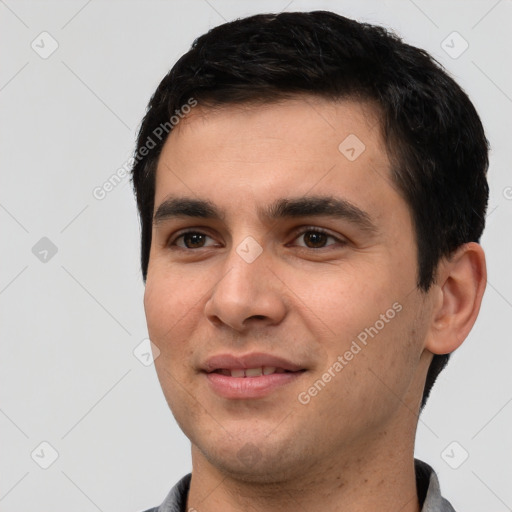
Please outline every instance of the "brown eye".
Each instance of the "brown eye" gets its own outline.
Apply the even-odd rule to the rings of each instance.
[[[179,247],[183,249],[197,249],[210,246],[215,245],[213,239],[209,236],[203,233],[190,231],[182,234],[175,238],[173,242],[168,245],[175,246]]]
[[[330,234],[319,228],[307,229],[298,234],[296,238],[298,247],[313,249],[322,249],[330,246],[331,245],[344,245],[346,242]]]
[[[309,231],[304,234],[304,241],[307,247],[314,248],[320,248],[324,246],[327,241],[329,237],[324,233],[313,231]]]
[[[183,236],[183,240],[186,247],[191,248],[203,247],[205,240],[205,235],[198,233],[188,233]]]

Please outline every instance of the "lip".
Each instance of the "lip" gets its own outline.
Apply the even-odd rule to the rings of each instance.
[[[213,392],[226,399],[256,399],[265,397],[283,387],[291,384],[301,377],[305,372],[305,368],[281,357],[262,353],[255,353],[237,356],[230,354],[219,354],[208,359],[203,366],[202,369]],[[277,367],[288,371],[285,373],[277,373],[252,377],[233,377],[214,372],[220,369],[234,370],[263,367],[265,366]]]
[[[282,368],[287,371],[294,372],[305,369],[304,367],[278,356],[262,353],[252,353],[243,355],[225,354],[218,354],[207,359],[201,369],[206,372],[209,373],[219,369],[226,369],[230,370],[237,369],[244,369],[261,367],[265,366]]]

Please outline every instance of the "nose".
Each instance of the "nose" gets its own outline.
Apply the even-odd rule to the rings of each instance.
[[[271,263],[271,257],[264,251],[253,261],[244,259],[234,246],[225,263],[223,276],[213,289],[210,297],[205,306],[205,313],[210,322],[217,326],[225,325],[238,332],[243,332],[252,326],[262,327],[280,324],[286,314],[286,306],[281,282],[270,269]]]

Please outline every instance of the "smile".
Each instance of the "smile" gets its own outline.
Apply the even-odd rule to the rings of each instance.
[[[290,385],[302,376],[306,371],[303,365],[294,362],[275,354],[255,353],[237,354],[225,353],[212,356],[204,361],[200,367],[201,372],[206,378],[210,391],[222,398],[233,400],[243,400],[264,398]]]
[[[270,375],[278,373],[285,373],[290,371],[282,368],[270,366],[261,367],[242,369],[219,369],[214,371],[213,373],[218,373],[229,377],[246,378],[250,378],[259,377],[263,375]]]

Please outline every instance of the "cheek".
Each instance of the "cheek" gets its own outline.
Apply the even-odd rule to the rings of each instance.
[[[170,351],[176,349],[176,344],[171,342],[176,337],[185,324],[180,319],[185,319],[190,308],[190,306],[183,293],[178,293],[178,290],[183,289],[177,283],[170,279],[155,278],[148,276],[144,297],[144,306],[149,336],[153,343],[159,347],[164,360]]]
[[[347,391],[368,396],[373,394],[371,387],[378,383],[378,377],[371,374],[371,369],[377,376],[384,375],[384,380],[394,374],[400,381],[403,371],[407,373],[414,365],[410,362],[421,352],[412,338],[419,339],[419,333],[411,334],[416,321],[417,306],[411,296],[411,285],[414,281],[386,268],[373,266],[353,265],[325,275],[317,274],[314,279],[288,281],[296,294],[308,306],[303,308],[302,319],[316,335],[317,346],[326,352],[327,357],[325,370],[335,364],[339,356],[345,356],[344,368],[339,375],[345,375],[335,380]],[[389,382],[394,389],[396,382]]]
[[[312,277],[311,273],[302,275],[301,279],[291,274],[287,276],[286,282],[303,304],[304,315],[309,316],[311,320],[318,319],[328,330],[327,338],[336,346],[341,349],[346,341],[354,337],[362,330],[371,326],[397,302],[402,300],[403,293],[396,277],[390,274],[388,269],[367,264],[351,264],[346,263],[336,268],[329,267],[323,272],[318,272]],[[395,311],[391,311],[390,315],[394,315]]]
[[[174,331],[178,331],[186,326],[189,315],[193,314],[205,290],[205,284],[190,274],[182,272],[179,268],[173,269],[169,268],[157,261],[149,268],[146,284],[144,298],[144,307],[149,331],[157,338],[165,339],[171,336]]]
[[[162,333],[164,329],[169,329],[172,324],[172,320],[169,308],[170,295],[164,292],[168,288],[160,281],[153,279],[148,273],[144,297],[144,306],[147,324],[150,336],[153,342],[157,343],[157,338],[161,338]]]
[[[192,317],[194,313],[191,309],[194,303],[193,298],[187,300],[186,288],[175,278],[162,277],[153,272],[148,274],[144,298],[144,305],[149,336],[151,340],[159,349],[159,355],[154,362],[157,375],[165,397],[169,406],[177,418],[195,414],[183,389],[191,387],[189,369],[186,363],[191,359],[191,349],[185,341],[190,339],[193,331],[191,326],[197,323]]]

